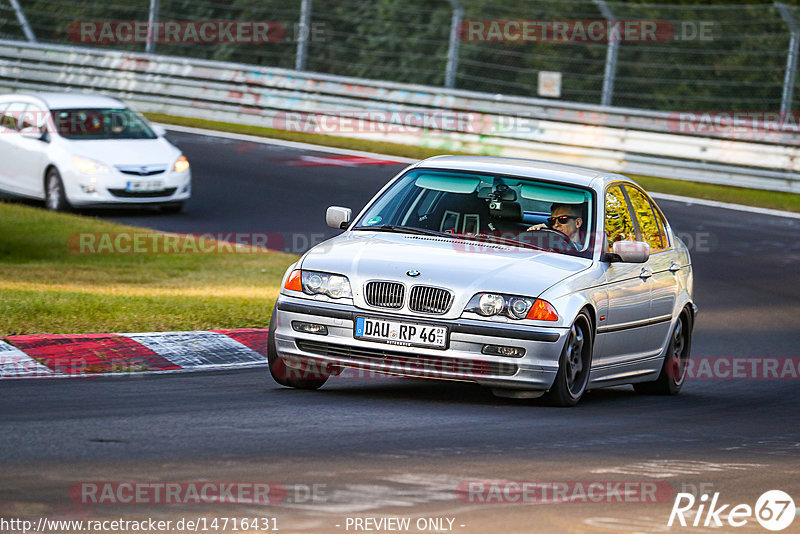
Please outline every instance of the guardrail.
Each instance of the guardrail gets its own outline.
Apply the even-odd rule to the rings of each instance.
[[[124,99],[139,110],[284,129],[315,123],[321,133],[460,151],[565,162],[620,172],[800,193],[800,131],[789,122],[766,123],[756,129],[741,127],[734,118],[724,121],[699,114],[682,114],[586,105],[316,74],[273,68],[185,58],[0,40],[0,90],[90,90]],[[408,125],[428,118],[434,123],[423,129]]]

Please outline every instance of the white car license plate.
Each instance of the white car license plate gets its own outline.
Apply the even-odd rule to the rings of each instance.
[[[354,337],[404,346],[411,346],[430,347],[440,349],[446,348],[447,342],[447,327],[440,326],[401,322],[363,317],[356,317]]]
[[[146,192],[159,191],[164,189],[164,185],[163,181],[159,180],[152,180],[148,181],[131,181],[127,182],[126,187],[126,191],[131,192]]]

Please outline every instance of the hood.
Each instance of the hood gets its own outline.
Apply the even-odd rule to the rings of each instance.
[[[112,166],[140,165],[171,165],[180,156],[180,151],[163,138],[154,139],[87,140],[83,141],[71,140],[65,140],[72,153],[96,160]]]
[[[345,233],[314,247],[303,257],[301,268],[343,274],[350,279],[356,306],[364,306],[363,287],[368,280],[392,280],[404,283],[408,287],[419,284],[450,288],[455,294],[455,302],[446,317],[459,315],[471,297],[478,292],[487,291],[535,297],[554,284],[591,266],[592,260],[554,253],[490,243],[482,243],[466,240],[381,232],[357,231]],[[410,270],[420,271],[420,276],[411,277],[406,274]]]

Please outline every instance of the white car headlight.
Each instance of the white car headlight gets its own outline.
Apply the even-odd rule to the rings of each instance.
[[[109,167],[102,163],[88,158],[77,156],[73,156],[72,161],[73,165],[80,173],[89,175],[100,174],[105,174],[109,172]]]
[[[173,171],[181,173],[189,170],[190,166],[188,160],[185,156],[181,155],[176,161],[173,166]]]

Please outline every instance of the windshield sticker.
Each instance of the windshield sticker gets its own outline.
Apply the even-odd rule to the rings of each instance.
[[[367,225],[375,225],[381,222],[382,218],[383,217],[377,216],[376,216],[367,220],[364,224]]]

